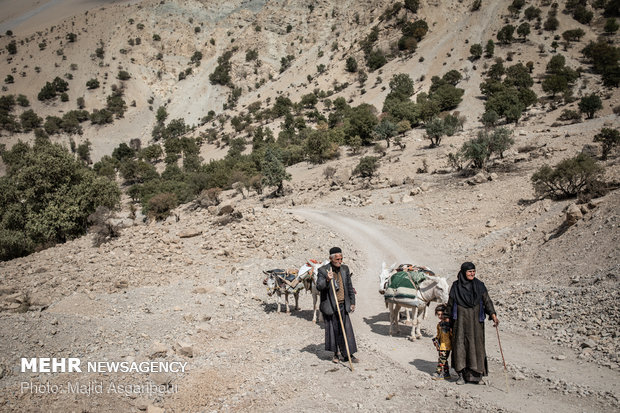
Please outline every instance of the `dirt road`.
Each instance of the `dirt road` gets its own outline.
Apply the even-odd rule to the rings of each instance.
[[[434,370],[437,355],[430,342],[436,322],[431,310],[423,325],[423,338],[414,342],[405,339],[410,327],[406,326],[399,336],[390,337],[388,316],[382,298],[378,293],[378,276],[383,260],[389,265],[394,262],[416,263],[429,266],[441,275],[448,276],[451,283],[460,258],[452,256],[441,248],[442,240],[424,233],[413,234],[369,220],[327,211],[307,210],[296,210],[295,213],[351,241],[363,259],[352,266],[357,294],[358,308],[352,319],[356,334],[381,353],[411,372],[413,376],[429,376]],[[500,325],[502,344],[509,371],[505,374],[502,366],[496,332],[491,323],[487,321],[486,344],[490,367],[489,384],[457,386],[452,382],[442,382],[437,385],[452,389],[465,396],[472,396],[499,408],[511,411],[522,411],[577,412],[603,409],[602,401],[606,396],[618,394],[619,376],[612,371],[584,362],[541,338],[533,337],[530,332],[515,331],[509,332],[506,325]],[[498,310],[500,321],[503,314]]]

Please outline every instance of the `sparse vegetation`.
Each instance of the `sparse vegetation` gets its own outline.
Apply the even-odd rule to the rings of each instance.
[[[592,185],[603,175],[604,169],[596,161],[586,154],[582,153],[573,158],[565,159],[552,168],[551,166],[545,165],[535,172],[531,178],[536,194],[541,197],[546,197],[556,199],[575,197],[585,190],[588,185]]]
[[[620,145],[620,133],[617,129],[607,128],[602,128],[600,132],[594,136],[593,142],[600,142],[602,146],[602,155],[603,161],[607,159],[612,150]]]
[[[6,260],[30,254],[38,249],[71,239],[84,234],[88,226],[87,218],[101,205],[112,209],[116,208],[120,200],[120,190],[115,183],[105,178],[97,177],[94,172],[84,166],[61,146],[39,139],[33,147],[19,141],[9,150],[2,152],[2,158],[7,167],[7,174],[0,178],[3,196],[0,200],[0,260]]]
[[[379,158],[370,156],[366,156],[361,158],[358,164],[353,171],[353,174],[359,176],[363,178],[368,178],[373,176],[376,172],[379,166]]]

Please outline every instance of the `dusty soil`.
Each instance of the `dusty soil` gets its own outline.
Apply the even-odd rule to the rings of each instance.
[[[616,332],[620,317],[618,276],[620,271],[618,190],[578,207],[583,215],[573,226],[565,227],[566,211],[576,200],[554,201],[536,199],[529,178],[537,168],[576,155],[602,127],[620,127],[620,122],[612,109],[620,103],[618,92],[603,90],[594,74],[584,73],[575,88],[576,97],[595,91],[603,96],[604,108],[594,119],[571,125],[550,126],[567,106],[535,105],[514,131],[515,145],[478,180],[458,174],[447,166],[447,155],[477,133],[483,104],[478,88],[488,61],[474,64],[467,60],[469,45],[489,39],[502,24],[509,1],[498,2],[470,15],[464,2],[424,3],[421,12],[429,18],[431,30],[412,58],[395,60],[370,76],[363,94],[353,75],[343,74],[344,60],[353,41],[364,37],[386,2],[345,2],[339,5],[336,22],[342,29],[338,51],[317,59],[318,50],[329,51],[335,36],[331,20],[321,18],[333,6],[322,4],[312,16],[305,4],[292,2],[286,10],[258,1],[228,4],[153,1],[94,9],[58,24],[56,31],[80,30],[79,47],[65,47],[66,61],[55,55],[60,43],[46,30],[21,48],[19,58],[1,67],[2,78],[12,70],[28,72],[7,88],[9,93],[25,93],[41,116],[73,109],[76,97],[85,95],[88,109],[102,106],[119,65],[129,69],[135,81],[127,84],[126,100],[138,103],[111,126],[87,128],[78,141],[92,140],[94,161],[135,136],[149,141],[156,107],[169,101],[170,119],[183,116],[192,124],[225,101],[225,91],[206,85],[218,55],[236,38],[258,47],[264,62],[259,75],[275,74],[272,82],[243,94],[239,106],[285,93],[295,100],[316,87],[329,89],[335,79],[353,84],[340,94],[355,104],[371,102],[379,109],[388,91],[383,89],[393,74],[407,72],[415,81],[416,93],[429,89],[431,75],[459,69],[467,76],[460,85],[466,91],[459,111],[468,118],[465,130],[430,149],[421,128],[404,135],[405,149],[387,148],[377,177],[365,182],[349,175],[362,156],[375,154],[370,150],[355,156],[342,149],[340,159],[320,165],[302,163],[289,168],[292,178],[285,197],[273,198],[252,193],[224,192],[222,205],[231,205],[243,215],[237,219],[191,204],[180,206],[166,222],[146,224],[129,219],[126,209],[118,214],[127,225],[120,238],[94,248],[91,235],[0,265],[0,411],[268,411],[313,410],[364,411],[445,410],[553,412],[619,411],[620,341]],[[381,263],[410,262],[429,266],[452,282],[462,261],[473,260],[496,305],[501,324],[499,332],[508,369],[504,372],[495,329],[488,323],[486,345],[491,369],[486,385],[464,385],[430,380],[437,356],[430,341],[436,322],[432,316],[424,320],[422,340],[407,341],[408,329],[390,338],[387,311],[377,288]],[[361,361],[352,373],[345,364],[334,365],[323,348],[323,325],[311,323],[311,294],[301,294],[299,311],[276,313],[274,299],[265,293],[262,269],[299,267],[309,258],[324,259],[329,247],[339,244],[354,275],[358,307],[352,317]],[[78,357],[85,361],[187,361],[186,373],[29,374],[19,372],[20,357]],[[540,75],[550,56],[535,46],[550,43],[547,33],[533,34],[527,42],[496,48],[496,57],[515,52],[515,62],[533,60]],[[44,82],[69,71],[69,63],[78,63],[68,103],[42,104],[34,97]],[[22,382],[39,384],[100,383],[107,389],[101,395],[21,391]],[[190,82],[178,83],[176,77],[198,45],[206,56]],[[113,393],[109,384],[163,385],[163,392]],[[616,152],[604,163],[609,180],[619,181],[620,166]],[[85,91],[85,80],[108,73],[111,79],[98,91]],[[279,57],[302,50],[289,71],[278,74]],[[204,144],[201,154],[206,161],[224,156],[226,149]],[[145,41],[127,57],[116,52],[136,35]],[[90,56],[102,38],[108,54],[101,67]],[[578,46],[564,52],[570,67],[582,65]],[[130,16],[147,24],[144,33],[122,23]],[[8,147],[18,139],[32,140],[32,133],[1,137]],[[318,63],[326,63],[328,72],[306,83]],[[187,19],[205,22],[200,35],[195,35]],[[328,181],[323,174],[327,166],[337,167],[338,174]],[[249,69],[237,55],[234,68],[238,74]],[[36,43],[49,36],[50,46],[40,53]],[[560,12],[562,30],[576,24]],[[153,33],[163,33],[162,45],[147,41]],[[288,21],[295,23],[292,34],[282,34]],[[586,26],[586,41],[596,37],[594,30]],[[163,62],[153,58],[160,49],[166,51]],[[353,24],[355,11],[361,14],[361,25]],[[264,30],[258,35],[252,22],[260,22]],[[53,137],[67,145],[67,135]]]

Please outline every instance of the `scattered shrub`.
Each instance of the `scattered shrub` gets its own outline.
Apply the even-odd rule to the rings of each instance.
[[[156,220],[163,220],[169,216],[172,209],[176,208],[178,202],[176,194],[172,193],[160,193],[150,198],[148,202],[148,211],[149,215]]]
[[[376,172],[379,166],[379,157],[366,156],[361,158],[358,164],[353,171],[353,174],[365,178],[372,177]]]
[[[606,160],[611,151],[620,144],[620,132],[616,129],[606,128],[602,128],[600,132],[594,136],[593,142],[600,142],[602,145],[602,156],[603,160]]]
[[[589,185],[591,185],[603,175],[604,169],[593,159],[589,156],[582,153],[575,157],[564,160],[559,163],[553,168],[547,165],[545,165],[535,172],[531,178],[535,191],[538,196],[557,199],[573,197],[578,195]]]

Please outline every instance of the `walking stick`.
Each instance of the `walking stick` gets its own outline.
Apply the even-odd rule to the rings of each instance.
[[[347,353],[348,359],[350,366],[351,371],[354,371],[352,363],[351,356],[348,344],[348,340],[346,334],[346,330],[345,330],[343,321],[342,316],[340,312],[339,307],[337,296],[334,284],[334,278],[332,278],[331,286],[335,302],[340,323],[341,328],[344,338],[345,346]],[[330,271],[333,275],[333,272],[330,268]]]
[[[495,327],[496,329],[499,347],[502,358],[505,376],[506,389],[508,393],[508,378],[507,369],[504,357],[500,339],[499,334],[498,326],[496,325]]]

